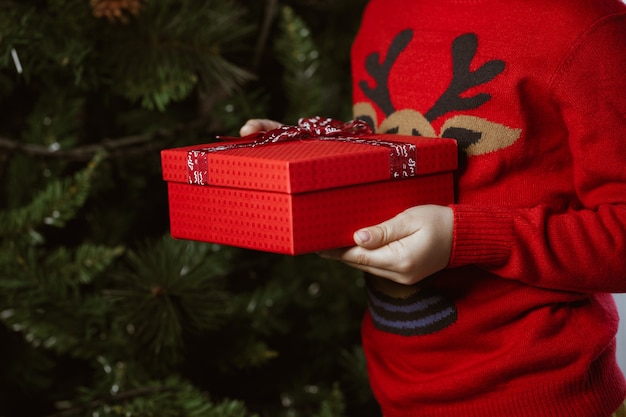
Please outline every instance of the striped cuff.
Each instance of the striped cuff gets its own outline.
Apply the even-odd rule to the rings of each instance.
[[[481,207],[469,205],[450,205],[454,213],[454,235],[452,251],[449,267],[455,267],[473,264],[485,266],[496,266],[505,263],[509,257],[514,240],[513,235],[513,220],[511,210],[496,209],[489,207]]]

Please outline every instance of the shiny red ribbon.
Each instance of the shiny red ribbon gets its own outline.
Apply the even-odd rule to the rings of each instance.
[[[298,121],[298,126],[285,125],[269,131],[258,132],[242,137],[217,137],[221,140],[227,140],[232,143],[218,146],[189,151],[187,156],[188,180],[189,184],[206,185],[208,170],[208,162],[206,154],[239,148],[248,148],[288,141],[312,139],[337,141],[387,147],[390,151],[390,177],[395,179],[415,176],[416,147],[414,144],[373,139],[369,139],[362,137],[373,134],[372,128],[366,123],[360,120],[344,122],[329,118],[318,117],[303,118]]]

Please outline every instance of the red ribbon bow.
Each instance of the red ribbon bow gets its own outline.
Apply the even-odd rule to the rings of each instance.
[[[354,136],[360,136],[373,134],[373,129],[365,122],[361,120],[356,120],[345,122],[330,118],[324,118],[317,116],[309,118],[300,118],[297,126],[285,125],[279,127],[268,131],[260,131],[241,137],[219,136],[217,139],[231,141],[253,141],[252,146],[254,146],[285,141],[318,138],[324,138]]]
[[[386,147],[390,149],[390,177],[395,178],[404,178],[415,176],[415,159],[416,145],[409,143],[387,141],[362,137],[373,134],[373,130],[366,122],[359,120],[344,122],[333,119],[316,116],[311,118],[301,118],[298,122],[298,126],[284,125],[273,130],[257,132],[243,137],[232,137],[222,136],[218,139],[234,142],[226,145],[189,151],[187,159],[188,171],[188,183],[193,184],[205,185],[208,169],[206,154],[237,148],[252,147],[287,141],[310,139],[338,141]]]

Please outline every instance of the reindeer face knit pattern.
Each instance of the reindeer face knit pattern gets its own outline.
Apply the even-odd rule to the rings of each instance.
[[[440,416],[493,417],[609,417],[626,396],[626,385],[615,359],[615,337],[618,319],[611,292],[626,292],[626,6],[618,0],[371,0],[352,48],[354,116],[367,122],[380,132],[455,138],[461,148],[457,184],[453,252],[447,269],[411,287],[369,276],[367,290],[369,305],[361,328],[372,388],[386,417]]]

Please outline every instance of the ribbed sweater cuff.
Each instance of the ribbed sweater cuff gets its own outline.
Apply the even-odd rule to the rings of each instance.
[[[465,205],[450,205],[454,213],[454,235],[452,252],[449,264],[450,268],[472,264],[486,266],[495,266],[503,264],[509,257],[513,243],[513,223],[511,211],[506,210]]]

